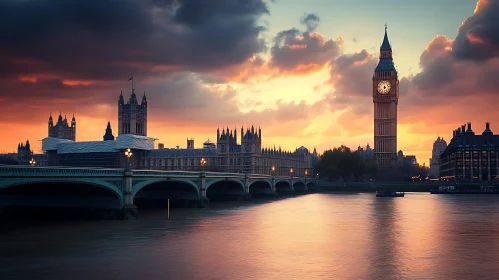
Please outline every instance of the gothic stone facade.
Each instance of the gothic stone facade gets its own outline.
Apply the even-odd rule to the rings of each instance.
[[[120,95],[118,102],[118,136],[122,134],[130,134],[143,136],[147,136],[147,101],[145,91],[140,104],[139,104],[134,90],[133,90],[130,98],[125,105],[125,103],[122,92]]]
[[[66,116],[65,115],[63,120],[62,115],[62,113],[60,113],[57,123],[54,126],[53,120],[51,114],[50,114],[48,122],[48,137],[55,138],[66,139],[70,140],[75,141],[76,131],[76,122],[74,114],[71,121],[71,125],[69,126]]]
[[[473,131],[470,122],[467,126],[463,125],[453,132],[453,137],[445,150],[440,156],[440,178],[452,181],[490,181],[499,178],[499,160],[498,156],[499,152],[499,135],[494,135],[490,128],[490,124],[486,122],[486,127],[481,135],[476,135]]]
[[[304,176],[306,172],[311,176],[313,164],[318,158],[317,152],[311,153],[304,147],[297,148],[294,152],[286,151],[274,148],[270,149],[261,147],[262,139],[262,133],[260,128],[257,132],[253,126],[245,130],[242,127],[240,132],[241,140],[239,145],[237,139],[237,130],[223,129],[224,130],[217,129],[217,145],[211,146],[209,140],[204,143],[204,148],[198,149],[194,149],[192,139],[187,140],[188,149],[159,149],[151,151],[144,151],[139,155],[142,159],[139,164],[139,168],[150,169],[179,170],[189,170],[196,171],[202,169],[200,162],[203,158],[207,161],[203,169],[210,171],[262,174],[272,174],[279,176]],[[276,170],[272,173],[272,166]]]
[[[374,122],[374,141],[375,157],[379,168],[391,168],[396,165],[397,155],[397,109],[399,94],[399,82],[397,72],[393,63],[392,50],[388,38],[385,25],[384,39],[380,49],[380,53],[379,62],[376,68],[372,79],[373,83]]]

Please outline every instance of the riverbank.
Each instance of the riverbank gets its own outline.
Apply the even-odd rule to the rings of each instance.
[[[477,182],[455,183],[449,182],[445,184],[441,182],[430,183],[424,182],[377,182],[373,183],[369,182],[320,182],[317,192],[365,192],[388,191],[411,192],[429,192],[434,189],[438,189],[439,186],[446,185],[452,185],[467,189],[479,189],[483,185],[487,184],[483,182]],[[499,187],[496,183],[495,188]]]

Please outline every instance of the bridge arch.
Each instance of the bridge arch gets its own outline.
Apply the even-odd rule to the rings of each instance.
[[[309,191],[315,192],[316,191],[318,186],[317,185],[316,183],[312,181],[313,182],[308,182],[307,185],[308,192]]]
[[[200,197],[200,192],[198,186],[192,181],[185,179],[179,179],[157,178],[159,179],[147,180],[140,182],[133,186],[132,193],[134,199],[134,203],[137,203],[139,207],[144,206],[150,207],[160,206],[162,207],[167,205],[165,201],[169,199],[177,205],[181,205],[186,203],[189,201],[197,201]]]
[[[270,182],[266,180],[262,179],[260,180],[256,180],[250,183],[249,188],[249,192],[253,195],[263,194],[272,193],[273,189],[271,182]]]
[[[150,185],[164,182],[177,183],[185,184],[195,190],[198,197],[199,197],[199,189],[197,185],[193,182],[189,180],[183,179],[171,179],[159,178],[161,179],[147,180],[143,181],[133,185],[132,191],[132,195],[134,196],[142,189]]]
[[[276,192],[281,193],[291,193],[293,189],[292,188],[291,182],[288,180],[278,180],[280,181],[276,181],[276,186],[275,184],[276,190]]]
[[[235,198],[243,197],[245,194],[245,189],[243,183],[239,180],[224,178],[217,179],[207,182],[206,187],[206,196],[211,200],[222,200],[229,199],[231,200]]]
[[[0,184],[0,205],[23,206],[54,207],[86,208],[96,208],[119,209],[123,208],[123,197],[121,189],[111,183],[97,179],[87,178],[21,178],[23,179],[9,181],[4,184]]]
[[[293,187],[296,192],[305,192],[306,190],[306,186],[304,182],[302,181],[297,181],[293,183]]]

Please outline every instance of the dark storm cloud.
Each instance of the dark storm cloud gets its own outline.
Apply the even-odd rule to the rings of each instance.
[[[142,1],[126,0],[71,1],[61,0],[20,1],[8,0],[0,3],[0,60],[3,66],[0,72],[0,77],[44,73],[50,73],[62,76],[66,79],[122,79],[132,73],[140,75],[169,71],[171,67],[201,71],[221,68],[242,62],[265,49],[264,41],[258,37],[262,27],[257,24],[258,17],[268,12],[266,4],[261,0],[229,0],[225,1],[179,0],[146,0]]]
[[[342,42],[341,38],[334,40],[330,39],[326,40],[323,35],[312,31],[316,28],[320,20],[315,14],[307,14],[300,22],[307,26],[308,31],[302,32],[296,28],[281,31],[274,37],[274,44],[271,49],[271,66],[277,68],[282,71],[295,72],[311,72],[322,68],[328,61],[337,56],[340,52],[339,46]]]
[[[423,69],[424,70],[413,77],[412,82],[419,88],[424,90],[433,89],[437,89],[442,87],[454,81],[455,80],[456,72],[454,61],[452,57],[446,54],[442,54],[434,59],[428,66]]]
[[[377,61],[375,57],[364,49],[358,53],[346,54],[342,55],[331,61],[330,66],[331,83],[334,84],[337,94],[349,97],[358,96],[368,98],[372,95],[372,77],[375,65]]]
[[[466,59],[478,61],[484,61],[495,57],[499,57],[499,21],[498,17],[499,13],[499,1],[495,0],[490,0],[486,1],[480,0],[477,6],[477,10],[474,15],[466,19],[463,23],[454,42],[452,53],[456,59]]]

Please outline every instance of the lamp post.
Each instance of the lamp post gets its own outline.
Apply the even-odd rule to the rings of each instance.
[[[293,177],[293,172],[294,172],[293,168],[290,168],[290,176]]]
[[[305,169],[305,178],[309,177],[308,176],[308,171],[309,170]]]
[[[36,162],[34,158],[32,157],[30,161],[29,160],[29,165],[33,166],[36,165]]]
[[[272,166],[271,169],[271,175],[274,176],[275,176],[275,166]]]
[[[133,154],[130,148],[127,148],[124,153],[127,158],[127,162],[126,169],[127,171],[132,169],[131,168],[130,159]]]
[[[205,166],[207,162],[205,158],[201,158],[200,160],[200,164],[202,168],[202,171],[204,171],[204,166]]]

